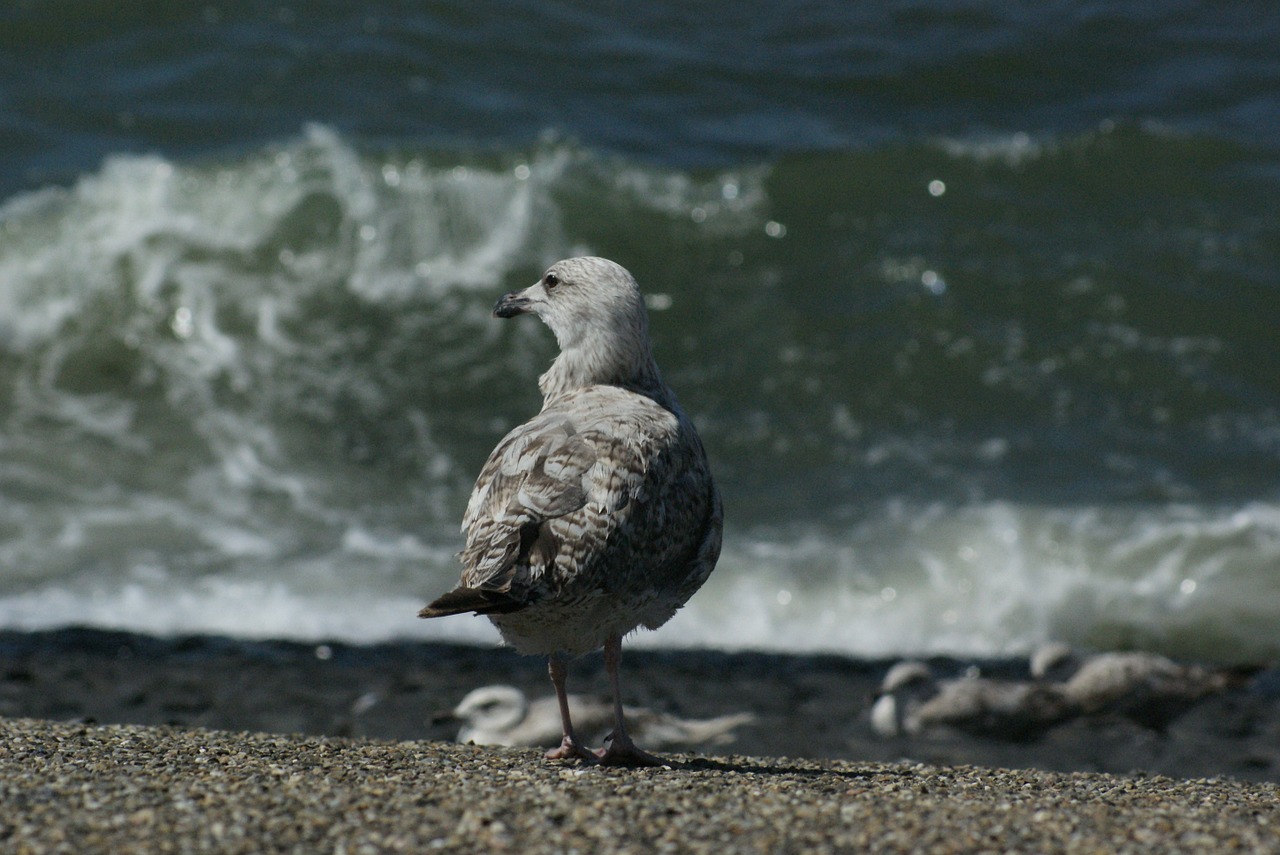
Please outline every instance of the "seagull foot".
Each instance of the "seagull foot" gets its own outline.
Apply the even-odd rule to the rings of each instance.
[[[607,741],[607,747],[596,752],[597,762],[603,766],[657,767],[670,765],[670,762],[639,749],[627,736],[621,738],[611,735]]]
[[[582,746],[569,736],[565,736],[560,746],[545,752],[544,757],[549,760],[571,760],[576,759],[593,764],[601,762],[596,753]]]

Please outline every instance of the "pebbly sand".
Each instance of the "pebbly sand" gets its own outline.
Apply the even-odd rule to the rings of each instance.
[[[1150,852],[1265,852],[1280,849],[1280,786],[1218,779],[1198,781],[835,761],[678,756],[679,767],[651,769],[583,768],[544,761],[535,750],[125,726],[89,726],[0,719],[0,844],[6,852],[343,852],[771,852],[893,851]]]
[[[547,763],[536,750],[479,748],[446,743],[456,725],[431,721],[472,687],[508,681],[540,695],[547,692],[542,664],[507,650],[419,644],[362,647],[198,638],[167,640],[88,630],[0,634],[0,851],[7,852],[515,851],[539,852],[762,851],[1280,851],[1280,706],[1269,671],[1248,689],[1204,703],[1158,735],[1121,721],[1076,722],[1026,744],[954,736],[885,742],[870,734],[866,698],[889,664],[825,656],[629,651],[625,660],[631,702],[698,717],[750,709],[761,719],[715,756],[670,753],[671,769],[616,770]],[[601,691],[604,679],[598,655],[574,663],[575,691]],[[1015,676],[1018,663],[983,663],[989,672]]]

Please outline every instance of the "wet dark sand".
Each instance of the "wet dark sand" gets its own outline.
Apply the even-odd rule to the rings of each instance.
[[[551,694],[543,662],[506,649],[413,643],[361,646],[260,642],[204,637],[171,640],[92,630],[65,630],[46,633],[0,632],[0,716],[94,723],[114,723],[405,740],[451,740],[458,725],[432,721],[434,714],[452,707],[470,689],[493,682],[513,683],[532,695]],[[1203,702],[1159,734],[1118,718],[1076,720],[1024,744],[953,734],[885,741],[871,731],[868,718],[869,698],[889,664],[838,657],[692,651],[629,651],[624,656],[625,701],[695,718],[750,710],[759,722],[738,730],[738,741],[722,750],[748,755],[862,761],[899,761],[1200,778],[1224,775],[1245,780],[1280,782],[1280,671],[1266,671],[1246,687]],[[605,694],[607,685],[598,653],[571,663],[570,691]],[[1025,677],[1022,662],[981,662],[991,676]],[[938,671],[959,671],[970,662],[935,660]]]

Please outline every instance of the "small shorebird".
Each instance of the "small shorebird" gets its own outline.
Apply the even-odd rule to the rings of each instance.
[[[1155,731],[1163,732],[1171,722],[1204,698],[1244,684],[1259,668],[1246,666],[1238,667],[1210,668],[1194,664],[1181,664],[1162,656],[1144,652],[1107,652],[1081,657],[1061,641],[1044,644],[1034,652],[1030,661],[1032,676],[1048,685],[1057,686],[1086,715],[1117,714]]]
[[[463,519],[464,544],[460,584],[421,610],[422,618],[469,613],[487,615],[510,645],[521,653],[546,655],[562,722],[562,745],[546,753],[549,760],[574,758],[611,765],[654,765],[663,761],[638,749],[626,730],[619,685],[622,637],[641,626],[654,630],[669,620],[709,576],[720,554],[722,506],[698,433],[661,378],[652,352],[644,303],[635,279],[623,267],[602,258],[585,257],[556,262],[533,286],[501,297],[493,311],[498,318],[535,313],[554,333],[561,351],[539,382],[544,402],[540,413],[502,438],[481,470]],[[614,698],[614,731],[605,749],[595,753],[583,745],[574,729],[566,693],[564,658],[602,648]]]
[[[1031,682],[996,680],[974,675],[938,681],[924,662],[908,660],[896,664],[886,673],[871,712],[872,727],[882,736],[918,735],[934,728],[947,727],[971,734],[1016,741],[1034,739],[1055,725],[1075,715],[1075,705],[1058,688]]]

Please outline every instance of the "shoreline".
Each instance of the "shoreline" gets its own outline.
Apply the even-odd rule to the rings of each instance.
[[[291,851],[375,852],[474,851],[564,852],[885,851],[1192,852],[1275,851],[1280,837],[1280,786],[1220,779],[1188,781],[1093,774],[775,758],[679,756],[677,768],[605,769],[544,761],[535,750],[121,725],[60,724],[26,719],[0,719],[0,841],[12,852]]]
[[[436,719],[476,686],[511,683],[535,698],[551,694],[543,660],[503,648],[412,642],[365,645],[246,640],[209,636],[161,638],[116,631],[71,628],[38,632],[0,631],[0,716],[92,724],[122,724],[335,737],[447,742],[455,738],[458,724]],[[892,660],[866,660],[830,655],[641,649],[623,653],[624,702],[696,719],[750,711],[758,721],[737,729],[734,743],[714,747],[714,752],[855,763],[921,762],[940,767],[958,766],[1199,778],[1224,776],[1243,781],[1280,783],[1280,673],[1273,667],[1247,686],[1204,700],[1159,734],[1123,719],[1103,717],[1070,721],[1034,740],[1014,742],[950,733],[884,740],[872,731],[869,719],[870,698]],[[608,696],[601,656],[593,654],[570,663],[570,692]],[[1025,677],[1025,663],[1012,660],[978,661],[986,675]],[[929,660],[939,672],[960,673],[972,660],[937,658]]]

